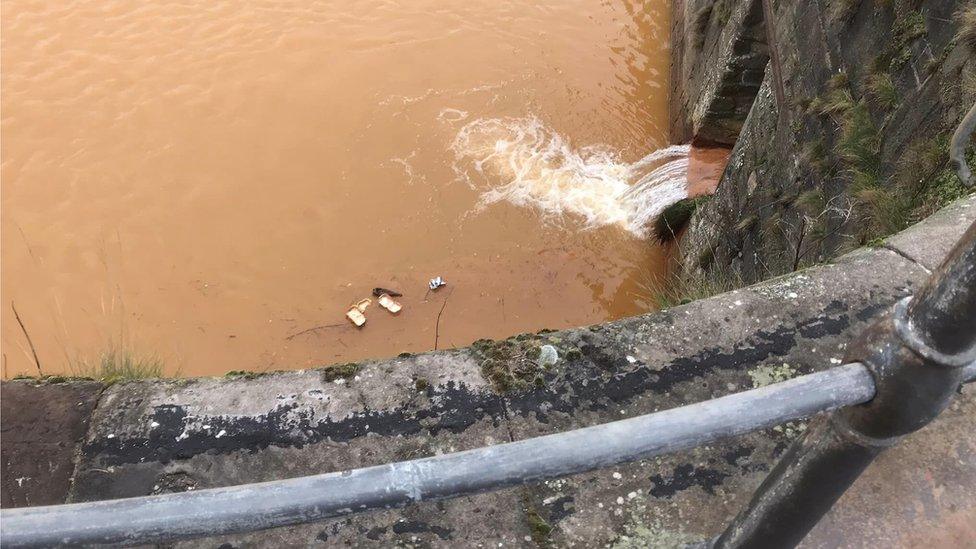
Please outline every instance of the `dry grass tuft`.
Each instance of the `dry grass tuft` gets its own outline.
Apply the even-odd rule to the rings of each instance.
[[[83,361],[72,366],[76,375],[100,380],[109,383],[131,380],[163,377],[164,363],[157,355],[138,355],[125,346],[113,345],[101,353],[97,361]]]
[[[959,29],[956,36],[957,42],[967,48],[971,54],[976,54],[976,2],[972,2],[961,8],[956,14],[956,19],[959,23]]]

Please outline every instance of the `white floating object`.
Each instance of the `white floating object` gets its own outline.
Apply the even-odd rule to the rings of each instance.
[[[362,327],[366,322],[366,318],[364,314],[365,310],[371,303],[371,299],[363,299],[352,306],[348,309],[345,315],[355,326]]]
[[[388,294],[384,293],[378,297],[378,303],[390,312],[394,314],[398,313],[402,309],[402,305],[395,300]]]
[[[430,280],[428,285],[431,290],[436,290],[441,287],[446,285],[446,282],[442,279],[443,278],[439,276]]]

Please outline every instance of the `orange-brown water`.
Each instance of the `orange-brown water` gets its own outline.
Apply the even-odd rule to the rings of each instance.
[[[508,177],[489,170],[472,180],[474,158],[456,148],[459,132],[480,120],[535,120],[573,150],[598,145],[625,164],[667,144],[667,1],[347,1],[269,0],[256,2],[96,0],[61,2],[5,0],[2,4],[2,336],[5,377],[36,372],[31,350],[11,309],[14,302],[46,374],[67,371],[114,345],[163,358],[169,374],[208,375],[234,370],[288,369],[433,349],[463,345],[477,338],[587,324],[637,313],[648,306],[640,284],[662,273],[665,251],[617,224],[584,226],[580,215],[558,215],[512,200],[484,201],[492,177]],[[400,290],[404,309],[397,317],[372,304],[364,329],[353,328],[342,316],[348,305],[367,295],[375,285]],[[440,275],[449,285],[425,296],[427,279]]]

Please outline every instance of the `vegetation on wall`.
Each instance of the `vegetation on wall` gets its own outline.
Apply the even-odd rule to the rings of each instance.
[[[665,309],[717,295],[743,286],[744,284],[740,274],[729,267],[710,264],[706,268],[694,270],[684,270],[677,266],[671,270],[671,275],[663,280],[656,278],[639,283],[643,292],[659,309]]]
[[[771,139],[771,143],[748,142],[741,166],[730,172],[732,189],[721,195],[721,207],[708,206],[695,214],[693,241],[683,257],[684,262],[656,295],[659,305],[669,306],[819,263],[859,246],[875,243],[918,222],[953,201],[974,192],[958,181],[948,163],[948,141],[962,113],[957,105],[970,105],[976,95],[976,1],[968,0],[949,20],[951,32],[943,24],[946,16],[934,7],[904,0],[875,1],[833,0],[829,4],[828,32],[853,32],[874,42],[863,49],[847,51],[800,78],[793,76],[788,117],[789,133],[777,128],[775,141],[763,118],[749,139]],[[821,71],[839,63],[851,71],[839,70],[823,79]],[[966,156],[976,165],[976,153],[971,148]],[[806,96],[811,85],[818,91]]]
[[[807,113],[828,117],[838,131],[831,148],[825,150],[822,140],[812,143],[805,156],[822,179],[837,175],[846,181],[846,194],[853,200],[854,208],[848,233],[855,239],[855,244],[862,244],[898,232],[919,221],[950,202],[967,194],[967,189],[953,177],[948,167],[948,150],[949,129],[930,139],[919,139],[910,144],[895,166],[883,166],[882,161],[883,130],[875,123],[872,111],[887,117],[897,105],[897,92],[890,75],[875,68],[863,81],[863,97],[856,98],[857,90],[846,73],[841,72],[830,79],[825,93],[809,102]],[[916,31],[898,30],[897,35],[918,36],[918,22],[904,25]]]
[[[961,45],[967,48],[970,53],[976,53],[976,2],[970,2],[959,10],[955,17],[959,23],[959,30],[956,36],[956,41]]]
[[[707,195],[684,199],[673,204],[664,209],[655,220],[652,230],[654,237],[661,243],[666,243],[674,240],[677,234],[684,228],[694,212],[698,207],[709,198]]]

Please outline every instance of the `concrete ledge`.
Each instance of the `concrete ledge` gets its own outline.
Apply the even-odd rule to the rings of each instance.
[[[83,501],[221,486],[341,470],[515,440],[618,419],[700,401],[838,364],[848,341],[876,316],[927,278],[927,265],[907,252],[911,242],[921,239],[929,250],[948,250],[963,229],[955,204],[928,222],[889,240],[891,248],[861,249],[824,265],[680,307],[587,328],[518,336],[502,342],[479,342],[473,347],[323,369],[250,377],[133,382],[114,385],[103,393],[79,453],[69,500]],[[180,544],[207,547],[343,545],[384,547],[394,545],[455,546],[671,546],[717,534],[748,499],[774,461],[805,426],[797,423],[727,441],[721,445],[521,488],[313,524]],[[910,438],[873,467],[805,542],[810,547],[869,544],[867,536],[881,536],[895,546],[915,538],[913,529],[972,524],[976,475],[972,475],[975,407],[971,391],[932,426]],[[537,368],[530,359],[542,344],[557,347],[560,359],[548,368]],[[508,392],[490,375],[497,370],[517,372]],[[863,532],[850,526],[870,523]]]
[[[783,377],[825,368],[838,361],[851,334],[926,277],[923,269],[888,249],[859,250],[835,263],[678,308],[589,328],[520,336],[504,343],[484,343],[471,348],[365,363],[346,379],[333,379],[328,370],[278,374],[252,379],[202,379],[120,384],[107,389],[90,429],[70,497],[75,501],[203,488],[332,471],[468,448],[594,424],[715,397]],[[663,539],[705,536],[717,532],[748,496],[778,454],[801,427],[743,437],[721,446],[521,489],[306,526],[226,538],[225,543],[252,545],[308,544],[323,541],[377,546],[419,542],[436,545],[531,545],[538,518],[553,529],[547,538],[558,544],[588,546],[613,542],[622,534],[647,535],[647,524]],[[513,367],[523,354],[544,344],[554,345],[563,359],[519,390],[498,395],[481,375],[482,366],[492,359]]]
[[[958,238],[967,227],[976,222],[976,195],[971,195],[957,201],[917,224],[885,240],[885,245],[891,249],[931,270],[936,269],[952,248]]]

